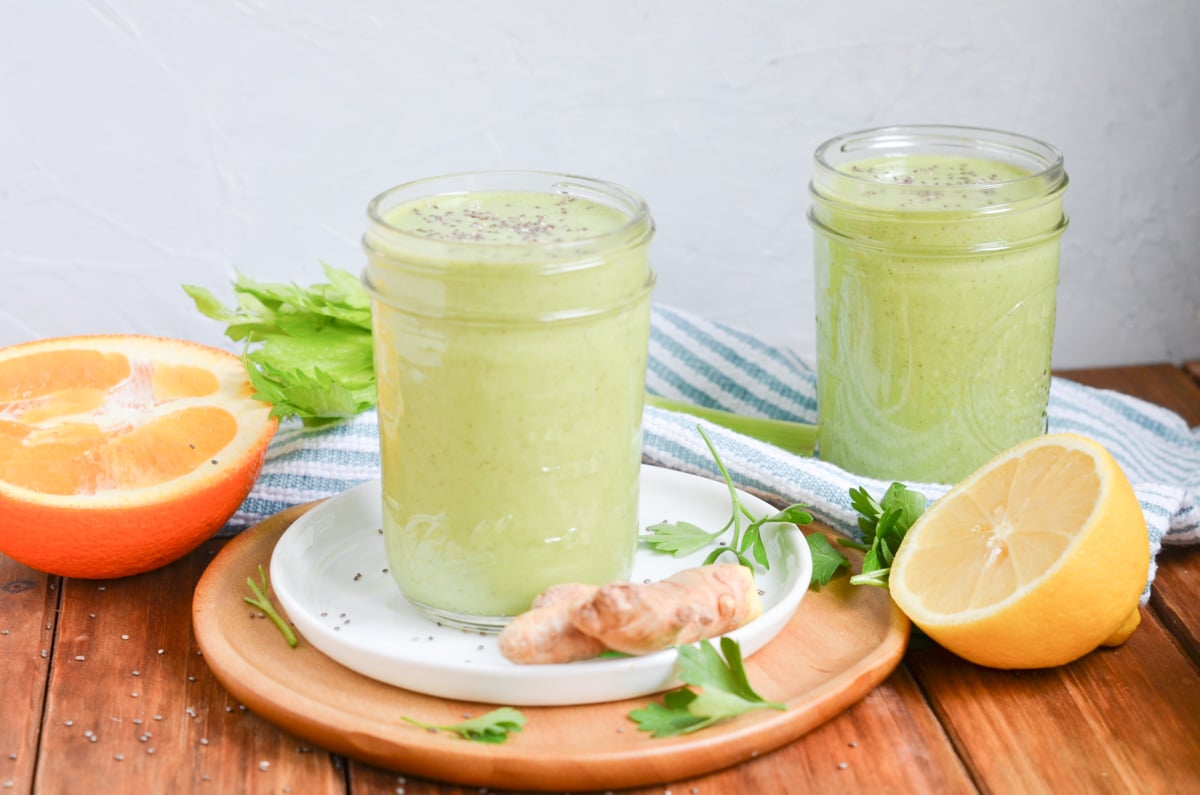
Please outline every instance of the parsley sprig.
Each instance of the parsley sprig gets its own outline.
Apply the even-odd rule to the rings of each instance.
[[[861,573],[849,577],[852,584],[888,587],[891,563],[909,529],[926,508],[926,497],[920,492],[909,489],[900,483],[892,483],[880,500],[876,501],[863,487],[853,488],[849,492],[852,506],[859,514],[858,525],[863,534],[864,542],[839,537],[837,544],[865,552]],[[813,583],[819,585],[827,584],[843,567],[849,569],[849,560],[821,534],[813,533],[807,537],[813,560]]]
[[[252,577],[247,577],[247,584],[251,592],[251,596],[244,597],[244,601],[260,610],[278,629],[290,647],[297,647],[298,639],[294,632],[274,607],[268,595],[269,589],[269,582],[264,566],[260,563],[257,569],[261,583],[256,583]]]
[[[769,569],[770,561],[762,536],[762,527],[774,523],[810,524],[813,519],[802,504],[793,504],[774,514],[758,518],[739,500],[736,488],[712,441],[699,425],[698,430],[708,448],[729,492],[732,508],[730,518],[723,527],[712,533],[694,524],[683,521],[657,523],[646,527],[650,535],[642,541],[654,550],[682,557],[705,548],[732,530],[732,537],[727,545],[718,546],[702,561],[705,565],[713,563],[726,553],[732,553],[742,565],[754,569],[751,559],[764,569]]]
[[[697,691],[684,687],[666,693],[662,704],[654,703],[630,712],[629,716],[641,730],[656,738],[676,736],[697,731],[718,722],[730,719],[754,710],[766,708],[785,710],[787,705],[765,700],[751,687],[744,666],[738,642],[723,636],[720,640],[721,653],[706,639],[697,646],[683,646],[678,648],[679,679],[701,690]]]
[[[426,723],[407,716],[400,716],[406,722],[432,732],[447,732],[456,734],[464,739],[479,742],[497,744],[505,742],[510,734],[522,730],[526,722],[524,715],[513,707],[501,707],[483,715],[465,720],[456,724],[437,725]]]

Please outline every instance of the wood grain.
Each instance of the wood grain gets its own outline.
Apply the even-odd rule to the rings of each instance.
[[[344,668],[303,641],[295,650],[285,645],[273,627],[249,619],[230,591],[262,561],[268,560],[278,538],[301,513],[289,510],[238,536],[223,549],[195,588],[194,627],[209,664],[224,685],[259,714],[315,743],[358,760],[435,779],[475,786],[514,786],[535,790],[619,788],[673,780],[730,766],[771,752],[837,715],[876,687],[898,664],[907,640],[908,623],[883,590],[851,587],[843,578],[807,596],[780,635],[746,661],[747,674],[764,699],[786,703],[787,710],[760,710],[683,737],[653,739],[636,730],[627,713],[652,701],[651,697],[566,707],[523,707],[528,723],[522,732],[501,745],[480,744],[418,730],[401,720],[406,715],[431,724],[450,724],[491,709],[493,705],[437,698],[381,684]]]
[[[0,679],[3,689],[2,719],[0,723],[0,786],[4,791],[27,792],[32,790],[46,683],[50,667],[50,652],[53,647],[60,579],[37,572],[0,553]]]
[[[1194,667],[1151,613],[1143,612],[1143,624],[1122,648],[1097,651],[1066,667],[1029,671],[1000,671],[967,664],[941,650],[911,652],[907,659],[938,715],[984,791],[1055,795],[1065,792],[1098,793],[1179,793],[1191,790],[1200,779],[1200,680]]]
[[[744,792],[771,795],[804,791],[916,793],[1098,792],[1192,792],[1200,780],[1200,548],[1164,549],[1151,603],[1143,612],[1143,625],[1123,648],[1100,651],[1061,669],[1015,673],[978,668],[937,649],[910,649],[901,667],[849,708],[790,743],[723,769],[629,790],[630,795],[720,795]],[[286,732],[239,702],[212,674],[190,629],[193,586],[224,542],[214,541],[182,561],[152,574],[109,582],[59,581],[0,556],[0,792],[212,792],[371,795],[478,795],[480,787],[444,783],[345,759]],[[1179,412],[1192,427],[1200,424],[1200,363],[1189,371],[1164,364],[1059,373],[1082,383],[1132,394]],[[772,678],[769,687],[787,686],[782,675]]]
[[[166,793],[199,791],[251,793],[268,792],[343,793],[345,784],[327,754],[277,730],[243,707],[213,678],[191,633],[191,589],[220,544],[211,544],[179,562],[148,574],[108,581],[66,580],[62,595],[57,642],[54,649],[36,775],[38,795],[108,792]]]

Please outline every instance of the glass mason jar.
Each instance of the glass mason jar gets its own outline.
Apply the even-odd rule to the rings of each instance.
[[[404,184],[378,196],[369,204],[364,281],[372,297],[381,449],[384,532],[390,571],[406,598],[423,614],[442,623],[482,631],[496,631],[549,585],[565,582],[601,583],[628,577],[637,546],[641,427],[653,273],[646,254],[655,228],[645,202],[630,191],[603,181],[553,173],[502,171],[442,176]]]
[[[1068,223],[1061,204],[1068,181],[1060,152],[1046,143],[1002,131],[948,126],[908,126],[867,130],[834,138],[816,149],[809,218],[813,228],[818,371],[818,455],[849,471],[878,479],[955,483],[999,452],[1045,431],[1061,235]]]

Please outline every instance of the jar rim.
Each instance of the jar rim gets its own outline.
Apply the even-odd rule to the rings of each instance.
[[[1038,138],[986,127],[932,124],[875,127],[842,134],[826,140],[816,148],[813,157],[818,169],[853,183],[878,186],[885,184],[888,190],[926,190],[928,186],[886,182],[838,169],[836,163],[892,155],[938,153],[953,153],[995,159],[1015,165],[1030,166],[1028,175],[1012,179],[994,179],[953,187],[964,190],[986,190],[998,187],[1036,183],[1051,186],[1051,190],[1066,180],[1063,154],[1056,147]],[[849,156],[835,162],[836,154],[844,154]]]
[[[607,240],[622,240],[635,231],[653,225],[648,204],[639,194],[614,182],[580,175],[544,170],[503,169],[454,172],[407,181],[384,190],[371,199],[367,206],[367,214],[370,224],[379,226],[391,239],[410,240],[419,245],[452,245],[456,247],[507,250],[533,247],[545,251],[568,250],[584,244],[602,243]],[[425,236],[394,226],[385,219],[387,202],[402,193],[409,193],[405,200],[415,200],[440,196],[461,196],[476,192],[505,191],[559,193],[566,195],[607,199],[610,207],[614,199],[621,204],[613,207],[627,215],[628,219],[624,224],[592,235],[576,237],[569,240],[530,243],[460,240],[445,240]],[[516,189],[502,185],[507,180],[541,180],[545,182],[538,191],[531,188]],[[452,190],[431,190],[423,193],[422,188],[451,183],[476,184]]]

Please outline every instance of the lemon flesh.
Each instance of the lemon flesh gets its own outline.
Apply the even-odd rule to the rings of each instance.
[[[889,579],[892,597],[914,623],[945,648],[980,665],[1004,668],[1037,668],[1065,664],[1104,644],[1122,643],[1137,626],[1139,598],[1146,583],[1150,554],[1146,523],[1135,494],[1119,465],[1098,442],[1073,434],[1049,434],[1019,444],[973,473],[930,507],[910,529],[893,562]]]

